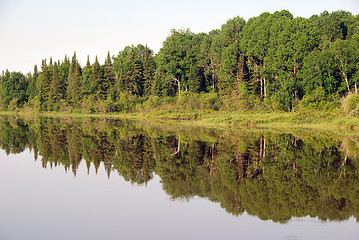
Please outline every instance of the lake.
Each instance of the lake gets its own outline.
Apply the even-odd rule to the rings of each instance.
[[[80,119],[0,117],[0,240],[46,239],[237,239],[359,239],[359,136],[299,130],[288,132],[265,131],[260,129],[220,128],[209,128],[179,124],[175,122],[160,122],[156,123],[108,119]]]

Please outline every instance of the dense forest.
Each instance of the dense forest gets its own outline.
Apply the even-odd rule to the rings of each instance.
[[[189,199],[196,196],[203,197],[218,203],[231,214],[238,215],[246,212],[265,220],[271,219],[277,222],[285,222],[294,217],[317,217],[322,220],[343,220],[353,216],[358,222],[359,216],[359,138],[355,136],[342,136],[301,132],[293,134],[259,131],[214,129],[197,127],[187,128],[176,125],[172,127],[168,125],[141,124],[122,120],[92,118],[79,120],[40,118],[29,120],[1,117],[0,122],[0,146],[8,154],[18,154],[29,148],[44,168],[62,167],[75,175],[81,166],[86,167],[90,172],[106,171],[109,177],[116,175],[122,176],[125,180],[135,184],[146,184],[156,173],[161,179],[162,187],[172,199],[180,198]]]
[[[194,108],[213,110],[240,110],[293,111],[301,108],[323,110],[331,110],[341,105],[343,97],[356,94],[358,90],[359,78],[359,15],[355,16],[346,11],[324,12],[309,18],[295,17],[288,11],[284,10],[272,13],[266,12],[247,21],[238,16],[227,21],[221,28],[207,33],[193,33],[189,30],[172,30],[157,54],[147,46],[139,45],[126,47],[115,56],[109,54],[102,65],[97,59],[92,63],[88,60],[85,66],[80,66],[75,52],[71,59],[66,56],[63,61],[43,60],[40,69],[35,65],[33,72],[26,74],[6,71],[1,74],[0,103],[1,109],[24,109],[44,111],[117,112],[125,112],[159,108],[165,104],[178,104]]]

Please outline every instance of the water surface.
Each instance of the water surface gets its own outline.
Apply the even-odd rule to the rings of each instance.
[[[103,119],[99,120],[89,119],[66,120],[45,118],[28,120],[3,117],[0,121],[0,222],[0,239],[222,239],[358,239],[359,187],[358,137],[315,133],[277,133],[254,130],[191,128],[173,124],[162,125]]]

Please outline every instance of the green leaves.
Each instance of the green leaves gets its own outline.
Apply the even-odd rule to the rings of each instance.
[[[265,12],[258,16],[250,18],[247,22],[242,17],[235,17],[224,23],[220,28],[207,33],[193,33],[189,29],[171,30],[170,35],[166,38],[160,51],[155,55],[147,46],[139,45],[126,47],[113,58],[108,54],[102,66],[97,58],[92,66],[88,60],[83,70],[74,55],[71,62],[66,56],[63,62],[57,64],[50,59],[49,65],[44,61],[39,72],[35,69],[33,74],[29,74],[25,77],[26,87],[24,100],[31,106],[42,104],[42,108],[50,110],[52,102],[77,108],[86,108],[93,109],[93,105],[120,106],[121,95],[132,96],[140,102],[145,102],[150,95],[165,97],[179,96],[181,92],[196,93],[215,92],[223,99],[236,98],[240,101],[244,99],[240,95],[241,89],[246,89],[248,98],[257,105],[264,105],[269,109],[292,111],[306,95],[310,95],[316,89],[321,87],[327,95],[344,96],[351,92],[357,92],[359,81],[359,17],[344,11],[327,12],[307,18],[295,17],[288,11],[284,10],[271,13]],[[5,107],[12,100],[11,95],[4,92],[2,102]],[[235,105],[230,106],[235,110],[244,109]],[[8,87],[4,86],[2,91],[11,91]],[[12,77],[2,76],[6,81]],[[55,65],[57,65],[57,74],[55,74]]]
[[[8,70],[4,73],[6,74],[0,78],[1,86],[0,91],[1,101],[1,105],[6,108],[13,99],[13,104],[15,104],[17,108],[18,107],[22,107],[22,106],[27,100],[27,93],[26,95],[27,85],[28,85],[23,74],[19,72],[14,72],[10,73]]]

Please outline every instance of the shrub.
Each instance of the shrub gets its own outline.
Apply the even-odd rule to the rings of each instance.
[[[17,108],[17,102],[18,102],[16,98],[14,98],[9,102],[8,107],[8,109],[11,110],[16,110]]]
[[[280,96],[276,95],[272,95],[266,100],[266,104],[267,104],[271,107],[273,111],[288,111],[287,107],[285,105]]]
[[[299,109],[304,110],[309,110],[330,111],[338,107],[340,104],[339,98],[334,95],[327,95],[324,89],[322,88],[316,88],[311,94],[305,95],[299,104]]]
[[[349,115],[354,116],[359,116],[359,95],[354,93],[350,93],[343,99],[342,106],[342,107],[344,111],[347,116]]]

